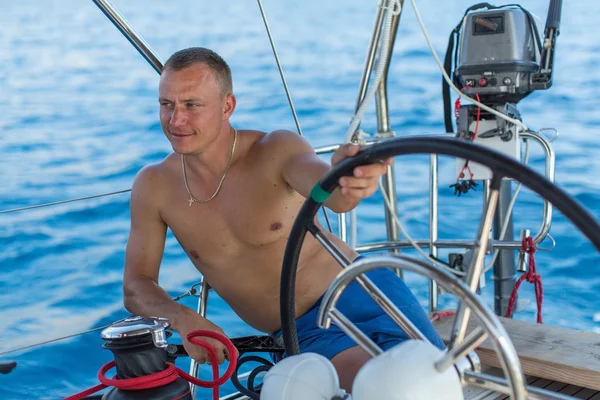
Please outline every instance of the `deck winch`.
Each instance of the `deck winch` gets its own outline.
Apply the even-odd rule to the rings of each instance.
[[[239,337],[232,340],[218,332],[207,330],[195,330],[187,333],[186,338],[189,343],[203,348],[208,352],[214,380],[210,381],[201,380],[176,367],[175,360],[179,357],[189,357],[187,351],[182,344],[168,344],[167,339],[173,334],[168,331],[169,323],[167,318],[132,316],[115,323],[102,331],[101,337],[107,341],[103,346],[114,354],[114,360],[102,366],[97,374],[100,384],[69,397],[65,400],[79,400],[96,398],[87,396],[109,387],[114,388],[102,396],[102,400],[135,400],[139,399],[168,400],[176,399],[183,400],[195,398],[189,384],[212,389],[212,399],[219,400],[219,387],[230,379],[235,387],[251,399],[258,400],[262,384],[254,385],[254,379],[259,373],[268,371],[273,364],[261,357],[244,353],[270,353],[275,361],[280,359],[284,349],[270,336],[253,336]],[[225,347],[228,355],[238,353],[244,357],[230,359],[229,364],[225,372],[220,377],[218,358],[213,346],[203,338],[210,338],[222,343]],[[241,384],[238,376],[238,368],[247,361],[262,364],[252,370],[248,379],[248,388]],[[115,367],[117,372],[113,378],[108,378],[107,373]]]
[[[116,366],[116,378],[122,380],[147,376],[164,371],[167,367],[166,363],[175,361],[174,351],[177,350],[167,344],[167,338],[171,334],[165,330],[169,327],[168,319],[160,318],[149,318],[134,316],[114,324],[102,331],[101,337],[107,342],[102,346],[113,353]],[[103,396],[103,400],[166,399],[192,399],[188,382],[179,376],[175,381],[156,388],[141,390],[126,390],[114,388]]]

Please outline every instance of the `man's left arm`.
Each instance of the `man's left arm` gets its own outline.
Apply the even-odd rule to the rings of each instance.
[[[275,140],[277,144],[279,157],[281,157],[281,173],[284,180],[294,189],[307,199],[315,184],[330,171],[331,166],[319,158],[308,142],[299,135],[288,131],[278,131],[271,134],[277,136]],[[356,207],[360,200],[369,196],[376,192],[378,179],[387,171],[387,166],[392,164],[392,158],[381,162],[357,167],[352,171],[353,175],[340,178],[339,186],[323,205],[338,213],[347,212]],[[332,165],[335,165],[344,159],[356,155],[362,147],[358,145],[344,144],[337,149],[332,156]]]

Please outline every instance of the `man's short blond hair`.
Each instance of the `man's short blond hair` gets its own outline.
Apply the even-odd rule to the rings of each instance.
[[[167,70],[178,71],[182,70],[194,64],[198,63],[207,65],[215,74],[217,82],[221,88],[221,94],[224,96],[233,92],[232,83],[231,71],[224,59],[215,52],[209,49],[201,47],[193,47],[180,50],[171,55],[164,65],[163,71]]]

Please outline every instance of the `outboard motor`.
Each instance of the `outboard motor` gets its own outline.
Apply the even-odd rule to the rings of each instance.
[[[486,3],[481,3],[468,8],[464,17],[451,34],[445,60],[445,69],[457,87],[472,98],[478,97],[481,102],[503,112],[507,109],[516,109],[516,104],[535,90],[548,89],[552,84],[553,67],[556,38],[559,34],[562,0],[550,0],[543,41],[540,37],[534,18],[529,12],[519,5],[510,5],[497,7]],[[449,85],[443,80],[443,88],[445,123],[447,132],[453,132]],[[467,121],[457,121],[457,132],[467,129],[464,133],[469,133],[468,122],[476,117],[472,111],[478,107],[471,106]]]
[[[485,3],[479,3],[469,8],[450,36],[444,67],[456,87],[471,98],[517,121],[522,121],[516,104],[535,90],[548,89],[552,84],[554,52],[560,24],[562,0],[551,0],[543,40],[539,34],[533,16],[523,7],[514,4],[498,7]],[[461,105],[458,99],[452,111],[449,84],[443,80],[444,115],[446,132],[455,132],[458,138],[468,140],[493,149],[517,160],[521,160],[520,137],[522,126],[504,119],[475,105]],[[491,179],[490,170],[475,163],[471,163],[458,159],[457,164],[457,182],[453,186],[456,194],[460,196],[478,185],[474,181]],[[456,131],[451,122],[456,117]]]
[[[163,318],[149,318],[134,316],[114,324],[102,331],[101,336],[107,342],[102,346],[113,353],[116,366],[116,379],[126,379],[146,376],[166,370],[166,362],[173,362],[174,358],[173,353],[176,349],[170,348],[166,340],[170,334],[166,330],[169,325],[168,320]],[[192,400],[189,383],[179,376],[175,381],[164,386],[142,390],[126,390],[114,388],[103,396],[102,400],[139,400],[143,399],[162,400],[180,399],[185,400]]]

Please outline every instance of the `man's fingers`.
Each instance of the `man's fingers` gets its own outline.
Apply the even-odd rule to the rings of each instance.
[[[200,346],[195,345],[190,343],[191,344],[191,348],[188,352],[189,355],[200,364],[205,364],[211,365],[212,363],[211,357],[208,350]],[[215,353],[217,360],[216,360],[218,364],[222,364],[225,360],[225,355],[226,349],[220,342],[216,341],[211,338],[201,337],[200,339],[204,340],[211,346]]]
[[[197,356],[193,357],[199,364],[203,364],[205,363],[208,365],[212,365],[212,360],[209,354],[205,355],[207,356]],[[215,349],[215,351],[217,359],[217,364],[223,364],[226,358],[223,351],[218,349]]]
[[[224,354],[225,360],[230,361],[231,361],[232,358],[230,357],[229,350],[226,348],[225,347]],[[234,347],[235,348],[234,359],[237,359],[239,356],[239,351]]]
[[[342,194],[349,197],[353,197],[358,199],[362,199],[366,197],[368,197],[374,194],[377,189],[377,187],[369,187],[367,188],[343,188],[342,190]]]
[[[225,360],[225,350],[223,349],[219,349],[217,352],[217,356],[219,364],[223,364]]]
[[[358,167],[354,168],[353,172],[353,176],[358,177],[379,177],[387,172],[387,165],[378,163],[374,164],[365,165]]]
[[[217,362],[219,364],[223,364],[226,359],[227,359],[225,355],[224,351],[218,350],[216,350]],[[211,365],[211,363],[210,359],[206,361],[208,365]]]
[[[204,356],[198,355],[193,355],[195,356],[190,355],[198,364],[202,364],[206,363],[206,358]]]
[[[212,339],[208,339],[207,342],[212,346],[216,356],[218,364],[223,364],[226,358],[226,347],[220,342],[216,340]]]
[[[387,172],[388,165],[391,165],[392,159],[386,159],[381,162],[357,167],[353,171],[353,176],[345,176],[340,178],[338,182],[343,195],[360,199],[370,196],[377,191],[377,184],[378,178]]]
[[[196,338],[206,344],[213,350],[217,360],[213,360],[211,356],[212,351],[200,345],[196,345],[187,340],[184,339],[183,343],[186,350],[190,357],[200,364],[206,364],[210,365],[214,363],[223,364],[226,360],[230,361],[234,356],[236,360],[239,354],[238,350],[234,346],[235,352],[232,358],[230,354],[229,354],[226,346],[218,340],[209,337],[201,336]],[[224,333],[219,329],[215,329],[214,331],[223,335],[226,337]]]
[[[351,143],[347,143],[339,146],[332,156],[332,165],[335,165],[345,158],[352,157],[358,154],[359,151],[365,147],[364,145],[355,144]]]
[[[340,186],[343,188],[356,188],[358,189],[363,188],[367,188],[373,185],[377,185],[377,180],[371,177],[364,178],[342,177],[339,181]]]
[[[360,145],[352,144],[348,144],[346,149],[345,150],[345,155],[348,156],[353,156],[355,155],[361,150],[362,146]]]

